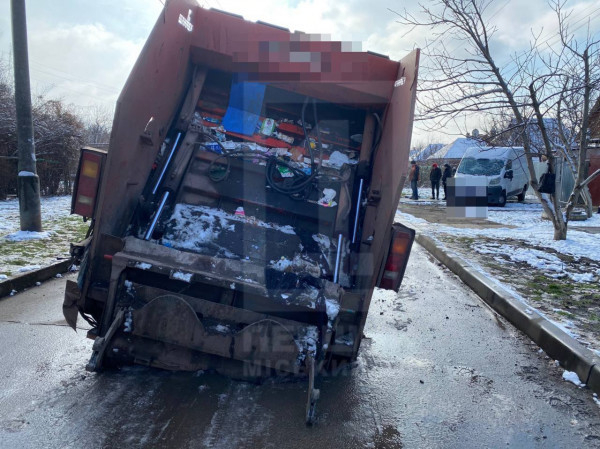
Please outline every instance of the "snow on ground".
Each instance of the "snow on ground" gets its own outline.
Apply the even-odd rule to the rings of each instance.
[[[562,377],[564,381],[570,382],[579,387],[583,385],[578,376],[575,372],[573,372],[565,370],[563,373]]]
[[[600,214],[595,214],[588,220],[570,222],[566,241],[557,241],[553,240],[554,230],[551,222],[541,218],[542,208],[540,204],[520,203],[507,203],[506,207],[502,208],[488,207],[488,220],[505,225],[507,227],[491,228],[456,227],[434,223],[430,223],[420,218],[401,212],[397,212],[396,219],[404,223],[411,223],[419,226],[424,231],[436,234],[446,234],[461,237],[486,237],[499,240],[512,239],[522,240],[533,246],[551,248],[560,253],[576,257],[584,257],[600,262],[600,234],[592,234],[578,230],[577,227],[600,227]],[[490,253],[505,253],[505,247],[500,247]],[[531,257],[536,258],[536,251],[530,251]],[[418,201],[419,205],[429,203]],[[432,201],[428,204],[438,204]],[[527,257],[524,252],[521,257]]]
[[[444,193],[442,185],[440,183],[440,193],[439,191],[440,200],[432,200],[432,191],[431,187],[418,187],[418,195],[419,197],[418,204],[422,205],[429,204],[434,204],[443,203]],[[412,202],[417,202],[417,201],[410,199],[413,191],[409,188],[404,188],[402,192],[402,196],[401,201]]]
[[[41,204],[42,222],[43,224],[56,221],[58,219],[70,216],[71,196],[41,197]],[[20,226],[19,217],[19,204],[18,199],[9,199],[11,200],[0,201],[0,237],[7,234],[17,232]]]
[[[411,192],[405,188],[400,206],[405,204],[420,217],[401,211],[396,212],[396,220],[416,229],[418,233],[427,235],[443,246],[448,247],[471,266],[493,282],[506,289],[528,306],[531,313],[539,313],[570,335],[599,354],[598,321],[600,306],[595,298],[599,290],[593,286],[600,281],[600,234],[585,232],[582,228],[600,228],[600,213],[587,220],[570,222],[566,241],[557,241],[553,239],[554,230],[551,222],[542,218],[542,205],[529,199],[524,203],[509,202],[504,208],[488,207],[488,220],[502,226],[469,225],[469,220],[439,220],[439,212],[446,206],[444,201],[416,201],[405,198]],[[550,280],[545,284],[558,289],[550,295],[532,297],[520,295],[517,290],[523,292],[523,284],[528,281],[535,286],[537,273]],[[431,196],[430,189],[420,188],[420,197]],[[546,288],[542,286],[528,290],[534,294]],[[494,272],[486,266],[492,262],[496,267]],[[432,212],[418,213],[421,207]],[[584,297],[587,305],[578,302]],[[519,283],[515,277],[526,279]],[[524,266],[530,269],[526,272],[522,272]],[[429,218],[430,222],[421,217]]]
[[[19,208],[18,198],[0,202],[0,279],[12,277],[65,259],[69,257],[69,243],[81,240],[85,235],[88,225],[82,221],[81,217],[70,215],[71,201],[71,196],[41,197],[42,232],[34,232],[20,231]]]
[[[51,234],[48,232],[24,231],[18,231],[13,233],[5,235],[4,239],[8,241],[15,242],[30,240],[45,240],[50,238]]]

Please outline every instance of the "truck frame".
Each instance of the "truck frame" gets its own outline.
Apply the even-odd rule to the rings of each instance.
[[[63,310],[66,320],[74,329],[79,315],[92,325],[87,337],[94,339],[93,352],[86,369],[93,371],[128,362],[173,370],[212,369],[235,378],[252,379],[283,373],[308,377],[309,387],[305,422],[313,422],[318,394],[314,376],[357,358],[374,287],[399,290],[415,232],[393,221],[407,172],[417,81],[418,49],[397,63],[375,53],[355,51],[349,43],[330,41],[220,11],[203,9],[191,0],[172,0],[167,2],[118,99],[108,152],[83,148],[71,211],[92,220],[88,238],[71,249],[81,265],[78,280],[67,282]]]

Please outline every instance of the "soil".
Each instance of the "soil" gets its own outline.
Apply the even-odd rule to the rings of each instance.
[[[457,237],[445,234],[436,234],[436,238],[444,243],[447,248],[473,263],[480,266],[490,275],[517,293],[530,305],[564,327],[582,343],[600,355],[600,289],[596,282],[575,282],[563,273],[565,272],[585,274],[600,269],[600,263],[587,258],[577,258],[559,253],[552,249],[536,246],[517,239],[498,239],[483,237]],[[510,228],[511,226],[480,219],[451,218],[447,216],[442,202],[431,200],[432,204],[423,204],[426,200],[418,204],[403,202],[399,210],[430,222],[461,228],[492,228],[499,227]],[[563,272],[555,273],[536,269],[524,262],[516,262],[507,254],[497,253],[491,254],[482,254],[478,249],[500,245],[512,247],[538,250],[556,257],[563,263]]]

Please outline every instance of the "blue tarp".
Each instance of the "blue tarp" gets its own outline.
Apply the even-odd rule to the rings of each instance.
[[[265,88],[264,84],[234,80],[231,87],[229,103],[225,116],[224,116],[222,124],[227,131],[250,135],[254,134],[261,112],[264,98]]]

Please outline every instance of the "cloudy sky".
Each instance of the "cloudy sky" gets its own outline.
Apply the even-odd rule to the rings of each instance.
[[[33,92],[61,99],[78,106],[103,105],[111,110],[123,84],[162,8],[162,0],[26,0],[27,6],[31,79]],[[213,7],[239,14],[250,20],[261,20],[308,33],[329,33],[334,40],[361,41],[363,50],[369,50],[389,55],[392,59],[400,59],[413,48],[422,46],[430,33],[424,29],[410,30],[396,22],[397,18],[390,10],[406,9],[418,13],[417,1],[360,0],[264,0],[254,2],[245,0],[203,0],[199,3],[206,8]],[[495,0],[489,9],[492,22],[499,28],[495,38],[496,50],[499,58],[508,58],[511,53],[527,46],[532,29],[548,37],[552,36],[555,29],[555,16],[545,0]],[[585,27],[589,18],[593,30],[600,30],[600,4],[595,0],[572,0],[567,4],[572,10],[571,23],[573,27]],[[0,56],[6,61],[11,59],[10,1],[1,1],[0,6]],[[429,139],[424,133],[417,130],[413,142]]]

